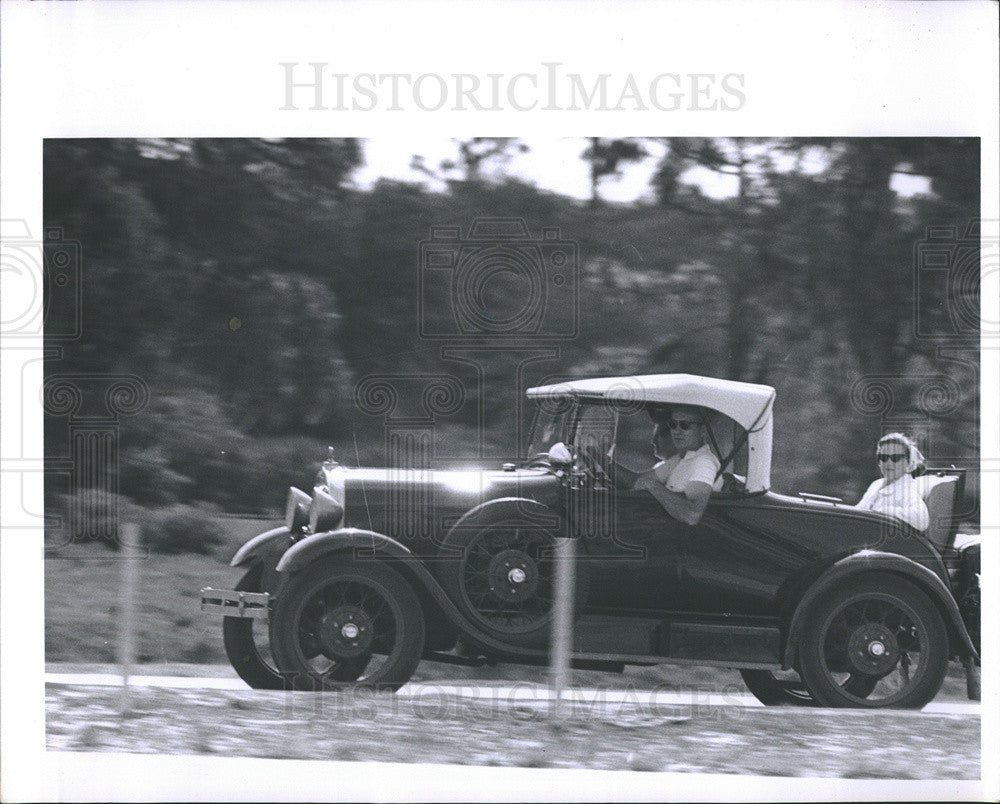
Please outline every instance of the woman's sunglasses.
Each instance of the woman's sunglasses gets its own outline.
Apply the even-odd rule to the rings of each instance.
[[[908,458],[908,456],[904,454],[897,454],[877,453],[876,457],[879,462],[883,462],[890,461],[894,463],[897,463]]]
[[[686,432],[700,423],[698,421],[676,420],[671,418],[667,420],[667,426],[672,430],[679,429]]]

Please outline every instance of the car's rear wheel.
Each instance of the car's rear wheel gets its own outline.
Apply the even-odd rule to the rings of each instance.
[[[446,537],[435,570],[442,585],[464,615],[485,633],[508,644],[524,647],[540,647],[545,645],[549,636],[555,577],[554,536],[550,530],[530,523],[496,522],[453,529]],[[578,611],[586,596],[587,578],[579,563],[576,568],[576,606]]]
[[[948,636],[942,617],[934,604],[923,591],[907,580],[887,573],[873,573],[848,579],[821,599],[809,613],[804,623],[800,651],[802,675],[810,692],[820,705],[833,707],[892,708],[920,708],[934,698],[943,683],[948,661]],[[853,687],[848,681],[857,675],[869,680],[864,686]]]
[[[375,561],[359,562],[345,556],[333,556],[319,561],[288,579],[272,613],[270,633],[272,646],[287,687],[294,689],[317,690],[357,686],[394,691],[407,682],[419,663],[424,643],[424,618],[418,597],[405,579],[393,568]]]
[[[223,617],[223,640],[226,653],[235,671],[253,689],[282,689],[283,681],[270,652],[267,622],[262,620],[236,617]],[[258,563],[247,571],[234,588],[238,591],[255,592],[264,591],[262,581],[263,569]]]
[[[792,670],[777,673],[772,671],[751,669],[741,669],[740,673],[749,691],[762,703],[769,706],[791,705],[796,706],[816,706],[816,701],[797,672]],[[858,674],[850,676],[843,682],[852,694],[866,697],[873,689],[878,680]]]

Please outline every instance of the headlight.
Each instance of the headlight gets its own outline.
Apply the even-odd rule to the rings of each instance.
[[[311,507],[309,513],[309,520],[310,532],[314,534],[335,529],[341,521],[344,511],[342,505],[323,489],[317,486],[314,490]]]
[[[308,523],[310,518],[310,509],[312,501],[308,494],[292,486],[287,495],[285,517],[286,525],[291,532],[295,532]]]
[[[321,489],[343,508],[345,504],[345,469],[333,458],[333,448],[330,447],[328,456],[317,473],[314,480],[314,489]]]
[[[334,459],[333,448],[330,446],[328,455],[314,479],[313,498],[309,521],[311,532],[316,533],[333,529],[343,524],[346,494],[345,487],[345,469]]]

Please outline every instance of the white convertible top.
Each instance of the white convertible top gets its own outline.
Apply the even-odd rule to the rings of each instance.
[[[746,487],[748,491],[762,491],[769,488],[772,445],[774,388],[770,386],[684,374],[661,374],[573,380],[527,389],[528,397],[552,397],[575,396],[593,399],[605,399],[623,404],[630,402],[695,405],[723,413],[748,431],[748,461]]]
[[[572,395],[603,398],[623,402],[633,402],[696,405],[716,410],[730,417],[747,430],[754,429],[762,424],[775,397],[775,389],[771,386],[683,374],[661,374],[574,380],[556,384],[535,387],[526,390],[529,397],[552,397]]]

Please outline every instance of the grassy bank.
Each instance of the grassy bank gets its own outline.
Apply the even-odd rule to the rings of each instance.
[[[227,565],[238,546],[254,535],[275,525],[265,520],[222,519],[225,541],[208,555],[181,554],[177,555],[145,554],[140,558],[137,598],[137,660],[142,663],[167,662],[221,663],[227,661],[222,647],[220,620],[201,614],[199,590],[204,587],[232,588],[243,572]],[[112,662],[116,657],[121,581],[121,561],[118,553],[99,543],[70,544],[46,556],[45,565],[46,662]]]

